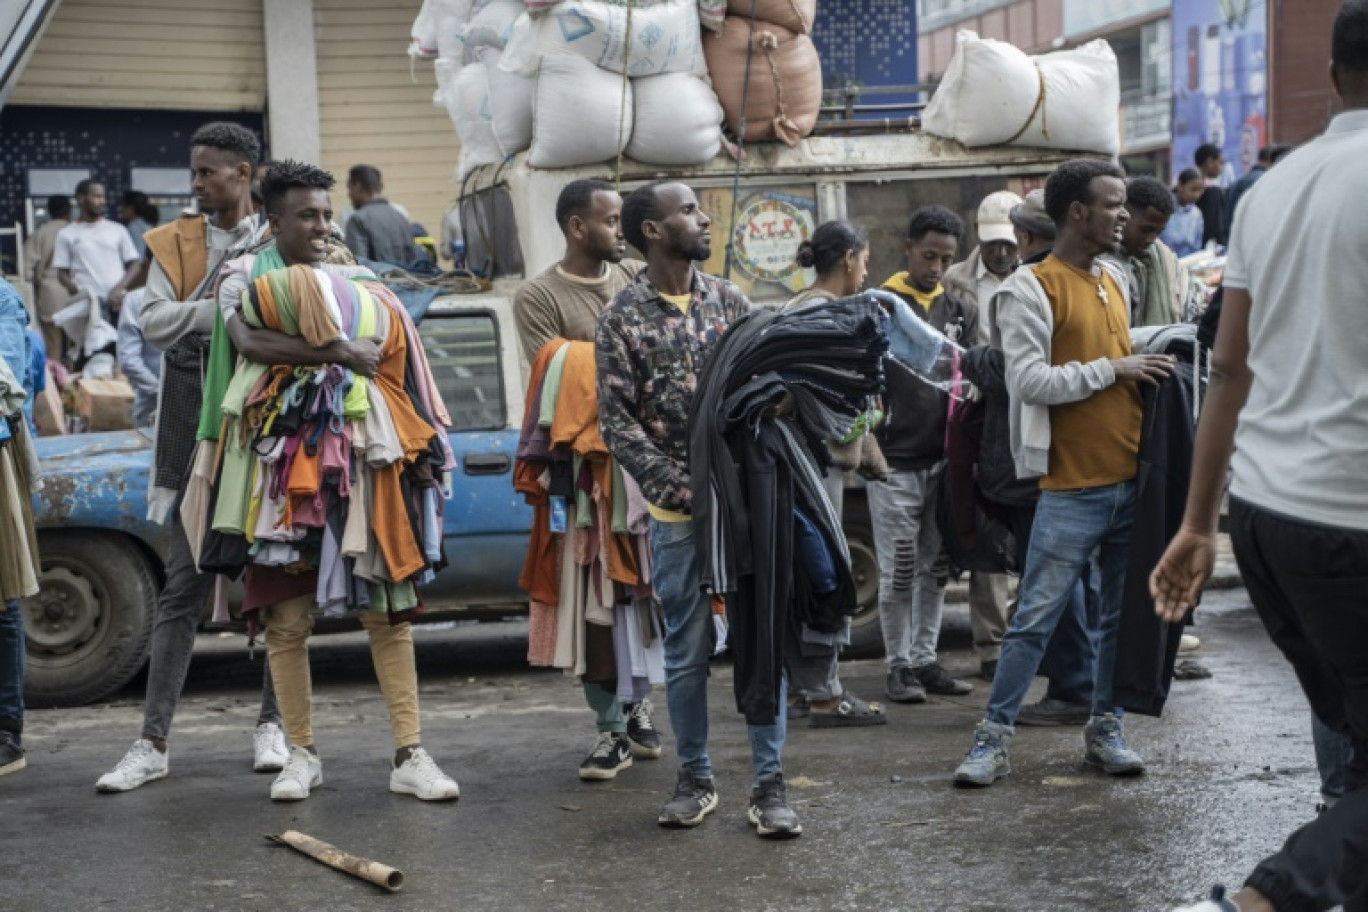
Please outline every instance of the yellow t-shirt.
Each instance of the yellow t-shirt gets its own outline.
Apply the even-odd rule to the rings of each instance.
[[[1143,412],[1140,394],[1134,382],[1119,382],[1081,401],[1050,407],[1051,442],[1048,474],[1041,479],[1040,486],[1044,491],[1102,487],[1135,478]],[[1032,268],[1051,304],[1054,322],[1051,344],[1051,365],[1060,366],[1073,362],[1086,363],[1101,358],[1118,359],[1132,354],[1129,335],[1129,321],[1123,294],[1109,273],[1091,274],[1051,256]]]
[[[677,308],[683,313],[687,314],[690,307],[692,296],[691,292],[680,295],[670,295],[662,293],[659,294],[663,299]]]
[[[923,292],[907,282],[908,273],[904,271],[895,274],[886,281],[883,287],[903,295],[911,297],[922,309],[927,314],[933,301],[944,293],[942,285],[938,284],[932,292]]]

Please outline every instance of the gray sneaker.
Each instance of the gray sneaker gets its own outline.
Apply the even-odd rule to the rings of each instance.
[[[1008,750],[1013,733],[1013,728],[984,720],[975,727],[973,746],[966,757],[957,768],[954,774],[954,784],[964,787],[986,787],[1010,773]]]
[[[1074,703],[1054,698],[1045,698],[1036,703],[1023,706],[1019,712],[1016,721],[1018,725],[1034,727],[1083,725],[1087,724],[1091,716],[1091,705],[1084,703]]]
[[[657,823],[666,828],[692,828],[702,823],[705,817],[717,808],[719,801],[713,779],[696,778],[689,769],[680,769],[674,796],[660,809]]]
[[[802,827],[795,812],[787,805],[786,794],[782,773],[777,773],[772,777],[762,780],[757,787],[753,788],[746,818],[761,837],[779,839],[796,837],[802,833]]]
[[[1126,744],[1121,721],[1110,713],[1089,721],[1085,731],[1085,761],[1111,775],[1124,776],[1144,773],[1144,760]]]
[[[887,676],[886,687],[886,695],[892,702],[907,703],[925,703],[927,698],[926,690],[919,681],[916,672],[909,666],[899,666],[890,669]]]

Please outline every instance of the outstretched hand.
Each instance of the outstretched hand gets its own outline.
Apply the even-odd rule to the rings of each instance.
[[[1166,623],[1179,623],[1195,607],[1205,584],[1213,572],[1216,550],[1215,535],[1195,532],[1183,527],[1171,541],[1150,577],[1149,583],[1150,593],[1154,600],[1156,614]]]
[[[348,344],[345,365],[354,372],[368,378],[373,378],[377,373],[382,357],[382,340],[378,338],[360,339]]]

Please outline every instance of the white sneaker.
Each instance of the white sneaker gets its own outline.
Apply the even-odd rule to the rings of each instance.
[[[1195,635],[1183,633],[1180,638],[1180,644],[1178,650],[1178,654],[1187,654],[1195,652],[1201,648],[1201,639]]]
[[[436,763],[423,748],[415,748],[406,762],[392,769],[389,788],[391,792],[413,795],[424,801],[456,800],[460,793],[458,784],[440,770]]]
[[[316,755],[301,747],[293,747],[283,768],[271,785],[270,796],[273,801],[300,801],[309,798],[311,789],[322,784],[321,761]]]
[[[1209,898],[1193,905],[1183,907],[1173,910],[1173,912],[1238,912],[1238,908],[1227,897],[1225,889],[1218,884],[1212,890]]]
[[[278,723],[260,723],[254,731],[254,771],[259,772],[277,772],[283,769],[289,758],[289,748],[283,731]]]
[[[126,792],[137,788],[149,782],[166,777],[169,770],[169,754],[158,751],[150,740],[138,739],[112,771],[99,778],[96,784],[97,791],[104,793]]]

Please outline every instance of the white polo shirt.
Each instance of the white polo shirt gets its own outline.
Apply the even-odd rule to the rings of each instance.
[[[102,218],[94,222],[72,221],[58,233],[53,256],[53,267],[70,269],[76,285],[93,287],[102,295],[108,294],[122,278],[129,263],[140,259],[128,230],[120,223]]]
[[[1298,520],[1347,529],[1368,530],[1368,167],[1368,110],[1353,110],[1336,116],[1323,136],[1291,153],[1244,194],[1237,209],[1223,281],[1227,287],[1247,290],[1251,297],[1249,363],[1254,380],[1236,432],[1231,494],[1256,506]]]

